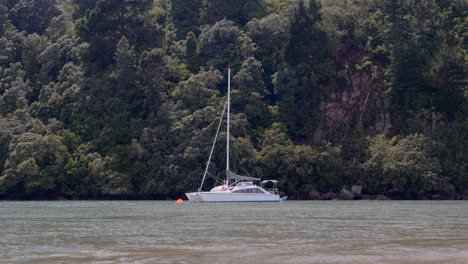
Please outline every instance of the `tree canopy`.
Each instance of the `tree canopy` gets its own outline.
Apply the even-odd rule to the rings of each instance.
[[[348,0],[261,0],[247,1],[179,0],[99,1],[27,0],[1,0],[0,5],[0,197],[23,199],[64,197],[71,198],[165,198],[196,189],[201,179],[214,134],[226,99],[227,69],[232,70],[232,168],[242,174],[278,180],[282,189],[294,198],[306,198],[310,191],[335,192],[361,184],[365,193],[390,195],[403,198],[417,198],[430,195],[462,193],[468,189],[468,116],[467,55],[468,7],[465,1],[420,0],[370,1]],[[211,178],[224,177],[225,147],[219,143],[215,148],[210,172]],[[226,140],[226,134],[222,130],[219,141]]]

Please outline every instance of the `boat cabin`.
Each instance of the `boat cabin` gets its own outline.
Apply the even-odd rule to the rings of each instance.
[[[261,187],[270,193],[274,194],[278,194],[278,190],[277,185],[278,181],[276,180],[265,180],[260,183]]]
[[[262,194],[269,193],[266,191],[262,188],[256,185],[251,182],[240,182],[230,191],[233,193],[258,193]]]

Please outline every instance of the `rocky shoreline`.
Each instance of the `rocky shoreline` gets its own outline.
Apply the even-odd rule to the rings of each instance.
[[[301,198],[304,200],[468,200],[468,189],[460,193],[444,193],[422,194],[417,196],[399,193],[377,194],[367,194],[363,192],[362,186],[353,185],[350,189],[343,188],[340,192],[332,192],[322,193],[316,190],[312,190],[307,193],[305,197]],[[290,199],[297,199],[293,194]]]
[[[302,194],[287,194],[283,192],[279,192],[281,196],[288,195],[288,200],[468,200],[468,190],[456,193],[442,193],[422,194],[417,196],[399,193],[375,194],[369,194],[364,192],[362,186],[354,185],[349,188],[344,188],[339,192],[332,192],[322,193],[314,189]],[[186,198],[184,193],[178,193],[176,194],[163,196],[159,195],[146,195],[142,196],[138,195],[109,195],[93,197],[82,197],[66,196],[54,194],[44,195],[39,197],[35,196],[15,196],[0,194],[0,200],[14,200],[18,201],[25,200],[48,200],[52,201],[73,200],[175,200],[180,198],[185,200]]]

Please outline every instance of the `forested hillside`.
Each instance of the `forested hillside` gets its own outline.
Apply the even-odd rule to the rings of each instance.
[[[398,198],[421,198],[439,195],[456,198],[468,190],[468,104],[467,65],[468,3],[463,0],[310,0],[0,0],[0,197],[14,199],[76,198],[87,199],[114,198],[163,198],[194,190],[200,182],[219,118],[226,98],[228,68],[232,69],[232,170],[245,175],[279,180],[279,186],[292,198],[309,198],[311,192],[338,192],[353,185],[361,185],[366,195],[382,194]],[[224,178],[225,146],[221,142],[216,148],[210,174]],[[220,141],[225,141],[226,133],[221,132]]]

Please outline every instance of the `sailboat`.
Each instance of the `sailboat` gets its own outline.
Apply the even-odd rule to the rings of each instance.
[[[260,178],[239,175],[231,171],[230,170],[230,115],[230,69],[228,69],[228,89],[227,98],[220,120],[210,153],[203,177],[200,186],[196,192],[189,192],[185,194],[190,202],[278,202],[285,199],[287,197],[280,197],[276,184],[279,183],[275,180],[267,180],[261,181],[260,187],[254,183],[260,181]],[[203,184],[205,180],[213,152],[226,109],[227,109],[227,130],[226,153],[226,177],[222,184],[215,187],[208,191],[202,191]],[[264,186],[268,184],[273,187],[268,189]]]

